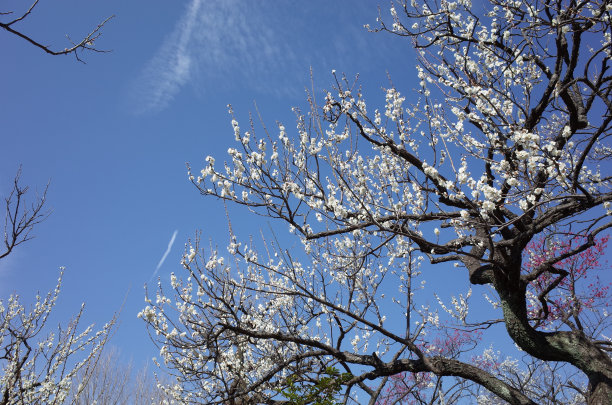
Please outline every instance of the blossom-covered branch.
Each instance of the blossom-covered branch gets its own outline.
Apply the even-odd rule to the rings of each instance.
[[[409,102],[400,90],[390,85],[380,102],[368,102],[358,85],[337,74],[321,106],[311,94],[307,113],[294,109],[297,123],[293,135],[282,122],[274,133],[251,123],[245,131],[230,106],[231,122],[236,142],[223,166],[210,156],[201,172],[189,171],[189,178],[202,194],[243,205],[260,214],[285,222],[303,245],[303,252],[287,252],[279,241],[244,244],[230,231],[229,260],[213,246],[206,257],[196,240],[184,256],[187,279],[172,276],[172,296],[165,295],[163,286],[141,314],[153,330],[165,364],[175,371],[179,384],[167,390],[189,402],[223,403],[229,398],[273,403],[291,375],[313,381],[331,366],[356,377],[344,383],[343,403],[381,402],[399,376],[414,376],[405,400],[466,395],[484,390],[512,404],[541,400],[540,392],[486,367],[468,354],[480,346],[480,333],[503,321],[508,335],[529,358],[527,365],[557,364],[588,382],[585,389],[565,384],[563,397],[600,405],[612,398],[612,362],[602,343],[610,334],[609,323],[593,328],[592,320],[606,318],[601,305],[590,305],[582,291],[597,291],[599,303],[606,301],[605,285],[594,286],[596,264],[580,268],[575,261],[602,245],[611,224],[612,182],[604,169],[610,165],[612,127],[610,57],[612,50],[609,0],[578,2],[489,1],[483,8],[466,0],[434,2],[398,1],[373,29],[410,39],[419,57],[417,94]],[[469,312],[471,294],[458,291],[448,306],[441,298],[442,315],[427,303],[424,285],[449,262],[467,270],[465,280],[474,287],[488,285],[496,295],[490,315]],[[550,250],[533,257],[543,239]],[[442,377],[457,383],[442,383]]]

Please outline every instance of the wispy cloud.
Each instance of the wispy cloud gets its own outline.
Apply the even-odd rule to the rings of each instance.
[[[131,88],[132,110],[137,113],[156,112],[167,108],[183,88],[195,89],[200,94],[209,95],[210,90],[217,92],[221,89],[237,89],[277,96],[301,96],[305,85],[309,84],[309,68],[329,74],[332,68],[352,67],[359,72],[364,64],[364,56],[359,49],[366,49],[363,37],[372,35],[366,33],[362,26],[365,21],[356,17],[359,11],[372,9],[372,21],[376,13],[376,9],[362,2],[348,10],[340,4],[330,5],[323,1],[303,4],[297,14],[293,4],[280,2],[267,3],[233,0],[213,1],[191,0],[186,10],[154,56],[149,60]],[[370,61],[382,56],[383,50],[373,50],[367,56]]]
[[[181,87],[185,85],[192,75],[193,63],[193,58],[190,46],[199,13],[203,0],[192,0],[185,13],[177,24],[172,34],[166,39],[157,53],[146,66],[140,80],[134,84],[135,112],[139,113],[164,109],[173,99]]]
[[[240,0],[226,0],[219,2],[192,0],[172,32],[147,64],[130,89],[130,102],[135,113],[157,112],[167,107],[187,84],[191,86],[197,81],[197,90],[206,93],[209,82],[219,86],[262,89],[266,89],[268,80],[274,79],[278,84],[273,92],[286,88],[281,81],[291,72],[295,72],[298,68],[307,73],[307,67],[297,63],[295,54],[287,35],[280,32],[279,28],[270,23],[270,16],[265,13],[266,9]]]
[[[165,261],[170,252],[175,241],[176,237],[178,233],[178,230],[175,230],[172,235],[167,247],[167,248],[155,269],[149,280],[149,284],[157,274],[159,270]]]

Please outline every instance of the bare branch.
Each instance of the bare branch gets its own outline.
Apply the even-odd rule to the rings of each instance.
[[[21,38],[50,55],[66,55],[73,54],[78,61],[84,63],[81,57],[81,52],[86,51],[101,53],[111,52],[108,50],[103,50],[96,47],[95,43],[102,34],[101,30],[108,21],[115,17],[115,15],[110,16],[101,22],[90,32],[77,42],[72,41],[67,35],[67,38],[72,45],[61,50],[54,50],[48,46],[17,29],[12,26],[22,21],[30,15],[40,0],[35,0],[26,12],[19,17],[8,22],[0,22],[0,27],[8,32]],[[0,15],[9,15],[13,12],[5,12]]]
[[[31,203],[29,207],[25,197],[30,188],[26,186],[24,187],[19,184],[21,173],[21,166],[14,179],[12,189],[5,201],[4,247],[4,251],[0,253],[0,259],[9,255],[15,247],[33,238],[32,230],[35,226],[46,219],[51,211],[45,211],[44,207],[49,184],[46,185],[42,195],[37,197],[35,201]]]

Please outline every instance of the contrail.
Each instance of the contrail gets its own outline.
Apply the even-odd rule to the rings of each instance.
[[[154,272],[150,278],[149,283],[151,283],[151,282],[163,264],[171,250],[172,247],[175,241],[176,237],[178,233],[178,230],[175,230],[173,233],[166,250],[163,255],[158,264],[156,267]]]

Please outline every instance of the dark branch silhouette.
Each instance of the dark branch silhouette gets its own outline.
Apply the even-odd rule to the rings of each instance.
[[[61,50],[53,50],[48,46],[17,29],[14,26],[28,17],[41,0],[35,0],[28,9],[19,17],[7,22],[0,22],[0,28],[27,41],[31,44],[41,49],[45,52],[52,55],[64,55],[73,54],[79,62],[85,63],[81,58],[80,52],[89,51],[99,53],[106,53],[111,51],[99,49],[94,45],[96,41],[102,34],[101,30],[106,23],[114,17],[113,15],[105,19],[100,23],[88,34],[79,41],[75,43],[67,34],[67,38],[71,45]],[[0,13],[3,16],[13,16],[13,11]]]
[[[9,255],[15,247],[33,238],[32,229],[39,223],[46,219],[50,212],[43,209],[46,202],[46,196],[49,185],[47,184],[41,196],[37,197],[35,201],[28,206],[26,199],[26,195],[29,190],[28,186],[21,186],[19,182],[21,174],[21,167],[20,167],[13,181],[13,188],[5,200],[4,247],[0,254],[0,259]]]

